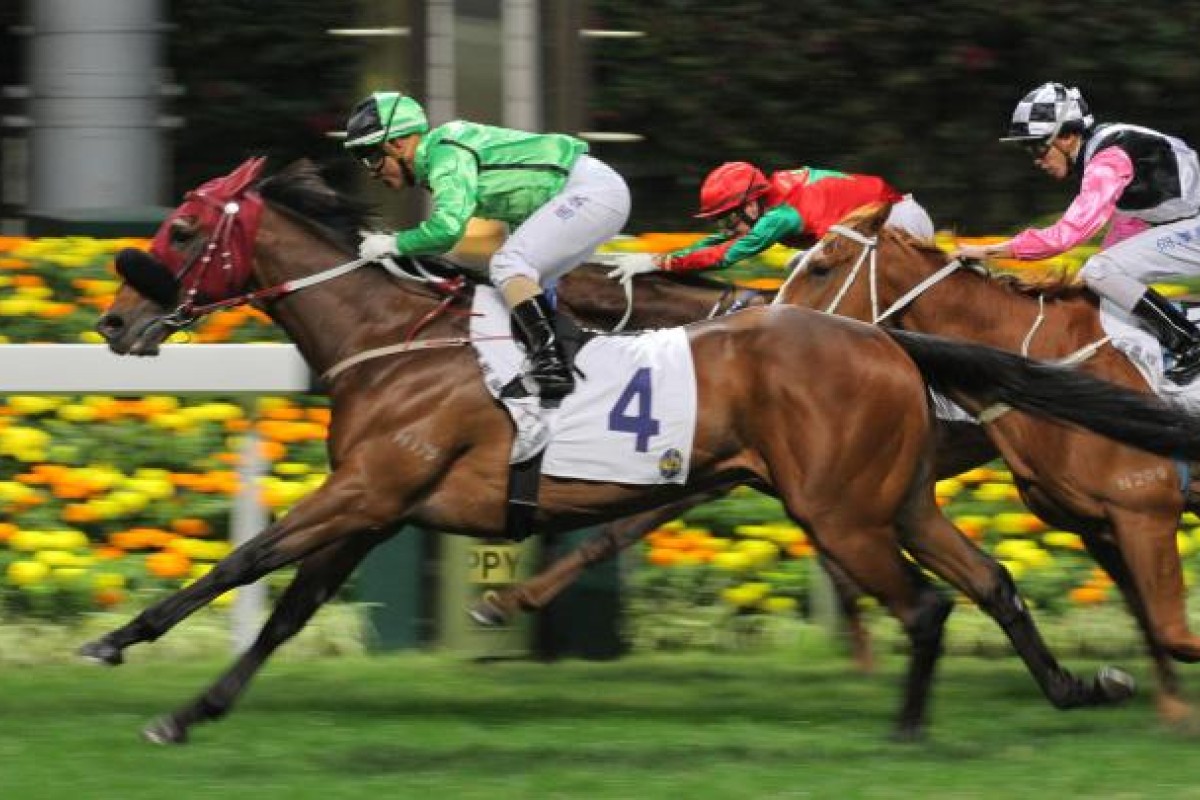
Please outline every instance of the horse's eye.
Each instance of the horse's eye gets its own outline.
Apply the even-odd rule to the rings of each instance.
[[[172,245],[181,245],[185,244],[195,236],[195,223],[184,219],[178,219],[171,223],[169,234],[169,238]]]

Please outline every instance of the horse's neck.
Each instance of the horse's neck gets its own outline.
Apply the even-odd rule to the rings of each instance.
[[[296,345],[314,371],[322,373],[346,358],[369,349],[401,342],[420,320],[436,308],[437,299],[418,289],[401,287],[377,267],[367,265],[344,275],[289,294],[269,305],[268,313]],[[292,257],[281,248],[260,248],[258,279],[265,285],[274,285],[335,267],[346,259],[326,246],[313,247],[307,253],[291,247]],[[427,334],[440,335],[447,322],[439,319],[427,330]]]
[[[994,281],[972,274],[954,274],[916,299],[904,313],[904,328],[976,342],[1011,351],[1026,351],[1032,357],[1050,358],[1068,355],[1103,336],[1095,307],[1081,297],[1065,298],[1041,298],[1012,290]]]

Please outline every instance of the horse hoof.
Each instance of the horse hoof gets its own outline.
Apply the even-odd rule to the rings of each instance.
[[[78,649],[78,654],[85,662],[106,666],[117,666],[123,663],[122,650],[102,639],[87,643]]]
[[[895,743],[902,744],[911,744],[923,742],[926,738],[926,729],[922,726],[917,726],[913,727],[899,727],[893,731],[890,736],[890,740]]]
[[[146,726],[142,732],[142,737],[148,742],[159,745],[182,744],[187,743],[187,730],[176,722],[172,716],[160,718]]]
[[[1118,703],[1126,701],[1136,693],[1136,682],[1132,675],[1125,671],[1111,666],[1107,666],[1099,670],[1095,678],[1095,687],[1106,703]]]
[[[488,591],[468,609],[468,614],[475,623],[483,627],[501,627],[509,623],[509,616],[505,612],[498,601],[498,594],[493,591]]]

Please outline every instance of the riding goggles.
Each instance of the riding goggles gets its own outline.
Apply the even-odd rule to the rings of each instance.
[[[363,164],[363,166],[373,173],[378,173],[382,168],[387,155],[380,144],[374,144],[355,147],[350,149],[351,154]]]
[[[1049,152],[1052,147],[1052,140],[1049,139],[1045,140],[1036,140],[1025,142],[1021,145],[1027,154],[1034,160],[1041,160]]]

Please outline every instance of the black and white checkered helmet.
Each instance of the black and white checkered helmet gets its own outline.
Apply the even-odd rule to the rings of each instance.
[[[1090,129],[1094,123],[1094,118],[1089,112],[1088,106],[1078,89],[1055,82],[1047,82],[1027,94],[1018,104],[1013,113],[1007,136],[1000,141],[1026,141],[1039,140],[1048,141],[1059,134]]]

